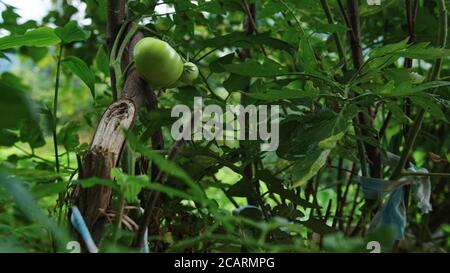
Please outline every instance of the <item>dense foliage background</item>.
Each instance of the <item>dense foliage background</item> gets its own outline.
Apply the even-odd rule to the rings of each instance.
[[[120,39],[108,38],[108,8],[122,1],[92,0],[50,0],[51,8],[43,18],[35,21],[20,17],[13,1],[1,1],[0,82],[0,252],[64,252],[68,241],[79,240],[68,219],[72,202],[89,207],[73,191],[108,187],[113,190],[109,208],[98,212],[105,226],[98,244],[101,251],[137,251],[138,226],[147,216],[150,251],[223,252],[311,252],[324,251],[367,252],[367,241],[379,241],[383,251],[444,252],[450,250],[449,105],[450,50],[445,49],[447,26],[445,5],[450,8],[450,0],[385,0],[379,5],[368,5],[367,1],[305,0],[196,0],[153,1],[149,0],[127,0]],[[133,68],[132,63],[118,70],[116,59],[109,57],[113,41],[128,53],[126,33],[135,31],[165,40],[183,56],[198,65],[201,75],[193,85],[164,90],[138,90],[144,97],[157,98],[156,107],[140,107],[133,126],[126,132],[127,143],[122,151],[122,158],[105,177],[83,177],[80,173],[102,114],[115,99],[114,88],[118,86],[118,97]],[[194,96],[202,96],[206,104],[281,104],[280,147],[276,152],[260,152],[260,141],[188,141],[173,158],[163,158],[177,145],[170,136],[171,108],[178,104],[192,105]],[[423,215],[416,204],[416,184],[402,186],[400,209],[406,210],[404,239],[396,240],[396,230],[388,226],[369,231],[369,224],[390,193],[380,194],[375,199],[364,196],[364,177],[392,180],[418,178],[403,168],[410,163],[430,171],[431,187],[432,212]],[[137,209],[155,201],[149,216]],[[392,154],[400,156],[400,162],[385,162]],[[111,71],[123,72],[111,83]],[[401,226],[403,221],[394,217],[390,221]],[[166,179],[158,179],[157,172],[168,174]],[[159,64],[149,64],[149,69],[157,69]],[[152,192],[162,193],[157,200]]]

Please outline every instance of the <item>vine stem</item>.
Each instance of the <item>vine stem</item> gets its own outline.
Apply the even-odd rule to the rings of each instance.
[[[115,60],[113,63],[113,68],[115,72],[116,76],[116,90],[118,91],[122,89],[123,82],[124,76],[122,73],[121,65],[121,61],[126,48],[129,43],[139,28],[139,25],[136,23],[132,23],[132,25],[128,31],[121,44],[117,52],[117,57],[116,55]]]
[[[54,91],[53,112],[53,126],[52,130],[54,146],[55,160],[56,172],[59,173],[60,171],[59,155],[58,151],[57,130],[57,122],[58,100],[58,95],[59,89],[61,61],[63,52],[63,44],[60,44],[59,53],[57,61],[57,67],[55,85]]]
[[[117,81],[120,74],[117,70],[115,63],[116,63],[116,58],[119,45],[120,47],[120,42],[124,32],[130,22],[131,21],[125,21],[120,28],[116,36],[113,44],[111,49],[110,56],[109,64],[110,68],[113,73],[110,77],[114,77],[115,81]],[[113,102],[117,101],[118,97],[118,93],[117,86],[120,84],[116,83],[114,85],[112,80],[111,82],[112,92]]]
[[[421,109],[418,113],[412,127],[409,131],[399,162],[394,170],[390,180],[396,180],[402,175],[402,171],[405,165],[414,146],[417,137],[422,125],[424,118],[425,114],[425,110]],[[445,49],[448,30],[447,23],[447,11],[445,5],[445,0],[438,0],[439,16],[439,21],[438,25],[439,31],[439,35],[438,46]],[[429,79],[431,81],[438,79],[440,74],[443,59],[441,57],[435,61]]]

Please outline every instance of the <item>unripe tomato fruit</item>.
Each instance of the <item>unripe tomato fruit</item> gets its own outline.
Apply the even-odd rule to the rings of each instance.
[[[135,46],[133,54],[137,71],[141,77],[151,84],[153,88],[166,88],[173,84],[175,84],[181,76],[183,72],[183,61],[177,52],[167,43],[158,39],[147,37],[140,40]]]
[[[181,76],[180,81],[186,84],[190,84],[198,77],[199,73],[198,67],[193,63],[189,62],[184,63],[184,67],[183,72]]]

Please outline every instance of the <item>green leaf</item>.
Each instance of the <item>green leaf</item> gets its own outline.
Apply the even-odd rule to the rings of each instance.
[[[75,123],[71,122],[67,124],[62,128],[61,128],[57,136],[57,139],[59,144],[64,146],[64,148],[68,151],[74,151],[75,148],[80,144],[78,134],[79,125]]]
[[[296,51],[295,47],[288,43],[282,40],[276,38],[270,37],[270,33],[265,33],[261,34],[248,36],[256,45],[263,45],[276,49],[282,50],[288,53],[292,56],[295,56],[296,52]]]
[[[301,35],[300,41],[297,54],[297,60],[301,67],[308,73],[316,73],[318,66],[314,51],[309,40],[309,38],[304,35]]]
[[[88,188],[99,185],[104,186],[110,187],[116,191],[119,191],[119,189],[118,185],[111,180],[107,179],[103,179],[95,177],[90,177],[92,178],[85,179],[81,179],[75,182],[74,184],[78,184],[82,186],[84,188]]]
[[[433,47],[429,46],[429,42],[419,43],[411,45],[408,45],[408,38],[407,38],[397,43],[386,45],[380,48],[374,49],[371,51],[370,56],[371,59],[378,58],[385,56],[392,56],[408,58],[415,59],[426,59],[424,60],[432,59],[436,59],[445,57],[450,56],[450,49],[438,48]]]
[[[225,64],[221,66],[226,70],[226,71],[243,76],[252,77],[272,77],[276,76],[285,75],[287,72],[286,68],[285,68],[275,61],[270,59],[266,59],[262,64],[254,60],[249,60],[243,63],[229,64]]]
[[[28,119],[24,120],[20,129],[20,140],[21,142],[25,142],[29,144],[31,148],[36,148],[44,146],[46,142],[45,141],[42,129],[36,121]]]
[[[450,56],[450,49],[438,48],[428,46],[429,43],[420,43],[413,45],[408,48],[397,53],[398,56],[406,58],[417,59],[422,59],[426,60],[442,58],[449,56]]]
[[[227,71],[221,66],[224,64],[231,64],[233,61],[235,53],[231,53],[226,55],[225,55],[213,61],[209,64],[209,66],[212,72],[217,73],[222,73]]]
[[[24,92],[17,87],[5,82],[3,78],[0,81],[0,129],[8,128],[11,129],[15,129],[19,128],[22,120],[25,119],[30,119],[34,117],[33,112],[30,101]]]
[[[58,182],[60,183],[41,184],[37,185],[32,188],[31,194],[32,194],[34,198],[39,199],[49,196],[54,196],[65,191],[66,189],[66,184],[62,182]]]
[[[293,179],[294,181],[290,188],[294,188],[302,185],[318,173],[318,172],[326,163],[326,161],[332,149],[336,146],[338,141],[341,140],[348,129],[352,119],[355,117],[359,110],[355,105],[347,105],[335,118],[322,125],[318,124],[319,127],[317,132],[321,132],[322,136],[321,138],[316,138],[318,137],[311,134],[308,137],[313,139],[312,143],[308,146],[307,150],[301,159],[296,161],[293,167]]]
[[[385,45],[382,47],[373,49],[370,53],[370,55],[369,55],[371,59],[393,54],[407,48],[408,46],[408,42],[409,38],[405,38],[405,39],[397,43]]]
[[[347,105],[337,116],[333,121],[334,123],[329,136],[324,139],[319,141],[318,145],[322,148],[332,149],[336,146],[337,142],[341,139],[348,129],[352,119],[356,116],[359,110],[356,106],[352,105]]]
[[[109,59],[107,54],[103,46],[100,46],[97,52],[95,60],[95,64],[96,68],[106,76],[109,76]]]
[[[417,93],[422,91],[435,89],[440,87],[449,86],[450,84],[450,82],[446,81],[431,81],[429,82],[428,82],[416,85],[408,92],[403,92],[402,95],[408,95]]]
[[[9,174],[19,177],[22,181],[31,182],[45,183],[52,182],[56,181],[59,178],[61,178],[61,174],[56,173],[52,171],[35,169],[19,168],[6,168],[3,170]]]
[[[149,183],[149,178],[146,176],[130,176],[120,171],[120,169],[114,168],[111,171],[111,176],[116,182],[118,186],[121,193],[123,193],[124,197],[127,202],[139,202],[138,195],[142,189],[146,187]]]
[[[15,143],[19,141],[19,137],[16,133],[9,130],[4,129],[0,129],[0,146],[4,146],[9,147],[13,146]]]
[[[224,81],[223,85],[225,89],[229,92],[238,91],[238,90],[242,90],[248,86],[250,82],[250,78],[248,77],[235,74],[231,73],[228,79]]]
[[[63,27],[59,27],[55,29],[55,31],[56,35],[60,38],[62,42],[66,44],[69,43],[76,41],[82,41],[87,40],[90,36],[90,32],[86,31],[79,27],[75,21],[71,21],[68,23]]]
[[[435,99],[431,96],[427,94],[423,94],[412,96],[410,97],[413,103],[424,109],[425,111],[429,113],[433,116],[441,120],[448,121],[445,115],[440,106]]]
[[[62,62],[63,67],[64,67],[76,75],[87,85],[91,92],[93,98],[95,98],[95,75],[92,70],[88,67],[84,61],[74,56],[70,56],[65,58]]]
[[[324,166],[329,155],[331,151],[329,148],[324,150],[316,147],[309,151],[306,156],[302,159],[297,161],[293,167],[293,179],[294,181],[291,187],[292,188],[298,187],[303,185],[310,179],[316,175],[320,169]]]
[[[405,124],[409,124],[413,122],[395,102],[390,101],[386,102],[386,103],[387,108],[391,111],[394,118],[400,122]]]
[[[35,21],[31,20],[27,20],[27,21],[23,23],[19,23],[17,22],[20,16],[15,12],[15,8],[11,6],[7,5],[6,4],[6,9],[2,12],[1,16],[3,20],[0,24],[0,28],[8,30],[10,33],[15,34],[23,34],[29,29],[36,28],[37,26]]]
[[[42,47],[49,46],[57,44],[61,42],[60,38],[56,35],[53,29],[48,27],[43,27],[27,31],[24,35],[13,35],[7,36],[0,38],[0,50],[3,50],[19,46],[27,46]]]

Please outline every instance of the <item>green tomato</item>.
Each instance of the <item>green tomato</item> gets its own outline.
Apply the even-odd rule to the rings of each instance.
[[[184,67],[183,72],[181,76],[180,81],[186,84],[192,84],[193,81],[198,77],[199,73],[198,67],[193,63],[189,62],[184,63]]]
[[[148,37],[140,40],[135,46],[133,54],[137,71],[139,75],[155,88],[166,88],[176,83],[183,73],[183,61],[177,52],[167,43],[158,39]]]

